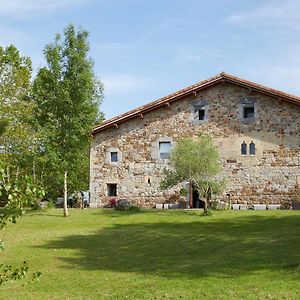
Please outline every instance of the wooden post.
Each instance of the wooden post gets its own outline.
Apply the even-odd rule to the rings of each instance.
[[[67,170],[64,175],[64,217],[67,217],[68,215],[67,200]]]
[[[193,208],[193,188],[191,180],[189,183],[189,202],[190,208]]]

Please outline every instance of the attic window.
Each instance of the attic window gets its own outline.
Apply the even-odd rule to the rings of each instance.
[[[201,106],[195,106],[195,115],[196,119],[202,121],[206,119],[206,113],[205,106],[203,105]]]
[[[247,104],[249,105],[245,105],[243,109],[243,118],[246,119],[253,119],[254,117],[254,104]]]
[[[239,119],[245,124],[254,122],[257,117],[257,102],[255,98],[253,97],[246,97],[248,98],[244,98],[240,99],[239,108]]]
[[[192,120],[194,124],[201,124],[206,121],[208,120],[208,101],[203,99],[192,100],[190,109],[192,116]]]

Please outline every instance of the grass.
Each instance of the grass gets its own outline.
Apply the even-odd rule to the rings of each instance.
[[[157,211],[123,212],[90,209],[82,210],[71,210],[69,218],[62,217],[62,211],[53,209],[45,212],[28,213],[15,224],[10,224],[0,234],[7,244],[5,251],[0,254],[0,263],[10,263],[15,266],[20,265],[26,259],[31,271],[39,271],[43,273],[39,282],[31,283],[27,280],[4,284],[0,289],[0,299],[300,299],[300,211],[233,211],[215,212],[209,217],[200,217],[198,212],[170,211]]]

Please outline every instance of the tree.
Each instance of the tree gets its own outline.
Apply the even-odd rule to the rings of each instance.
[[[89,45],[87,39],[89,34],[80,28],[77,32],[73,24],[65,28],[63,41],[57,33],[54,43],[47,45],[43,51],[48,65],[40,69],[34,81],[33,91],[37,106],[35,113],[38,121],[46,137],[44,146],[47,159],[47,170],[53,194],[64,190],[64,215],[67,216],[67,183],[70,191],[86,188],[88,183],[89,149],[92,128],[96,121],[104,117],[98,110],[103,97],[103,86],[96,78],[93,72],[93,61],[88,57]],[[65,182],[62,190],[62,182]]]
[[[31,89],[31,60],[27,57],[20,56],[19,51],[12,45],[5,48],[0,47],[0,134],[1,132],[0,141],[1,148],[0,154],[0,158],[5,167],[9,169],[12,174],[24,173],[28,174],[32,172],[34,163],[33,159],[36,148],[36,130],[33,125],[32,113],[34,104],[30,97]]]
[[[219,160],[218,150],[213,144],[210,137],[202,135],[196,138],[186,138],[179,141],[178,142],[172,151],[170,157],[170,168],[165,170],[165,177],[161,183],[161,187],[164,189],[174,186],[185,181],[188,181],[190,185],[190,197],[192,188],[196,188],[204,203],[204,211],[207,215],[208,207],[208,203],[211,197],[211,194],[219,191],[223,183],[215,179],[215,177],[222,169]]]

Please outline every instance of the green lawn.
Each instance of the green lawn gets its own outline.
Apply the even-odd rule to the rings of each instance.
[[[209,217],[201,217],[195,212],[173,211],[156,211],[152,210],[133,213],[102,210],[70,210],[70,217],[64,218],[61,210],[50,210],[46,212],[29,213],[18,220],[17,224],[10,224],[0,233],[0,237],[6,241],[6,250],[0,254],[1,262],[19,265],[26,259],[32,271],[39,271],[43,273],[39,282],[31,283],[26,280],[5,284],[0,287],[0,299],[300,299],[300,212],[292,211],[233,211],[215,212]]]

